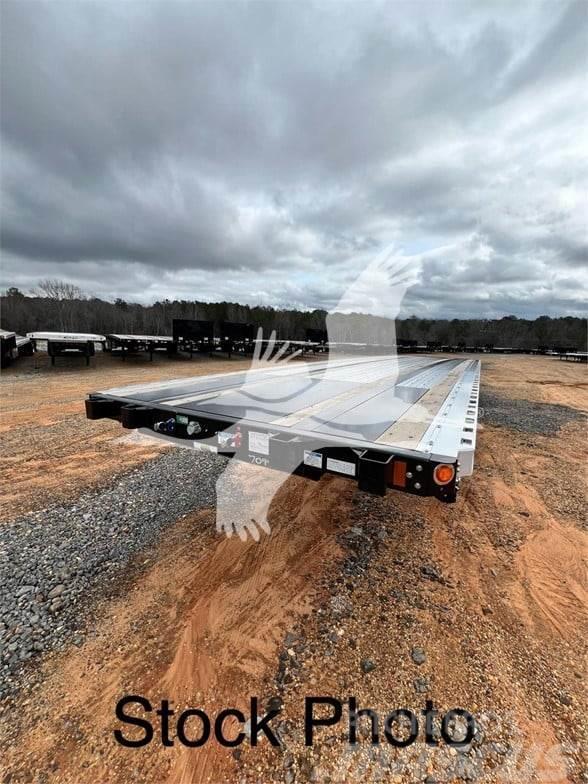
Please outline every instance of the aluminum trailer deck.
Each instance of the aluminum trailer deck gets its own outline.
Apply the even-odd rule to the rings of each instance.
[[[106,335],[105,351],[111,351],[114,349],[120,349],[123,360],[125,360],[128,353],[148,352],[152,362],[154,352],[158,350],[165,350],[169,356],[177,352],[177,346],[172,336],[139,335],[110,333]]]
[[[68,356],[72,354],[81,355],[86,358],[86,365],[89,365],[90,357],[94,355],[96,342],[104,345],[106,338],[102,335],[87,333],[36,332],[28,332],[27,337],[31,339],[35,350],[39,341],[46,342],[48,356],[51,358],[51,364],[55,366],[55,358],[59,356]]]
[[[472,473],[476,435],[480,366],[480,361],[401,356],[389,357],[349,358],[324,362],[275,364],[245,371],[118,388],[90,394],[85,402],[88,419],[112,418],[120,421],[124,428],[137,429],[176,444],[195,449],[206,449],[251,463],[316,478],[329,472],[357,480],[361,489],[383,495],[388,488],[454,502],[461,477]]]

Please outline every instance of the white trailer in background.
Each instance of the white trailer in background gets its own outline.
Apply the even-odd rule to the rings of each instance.
[[[46,343],[47,352],[51,359],[51,364],[54,365],[56,356],[64,356],[80,354],[86,357],[86,365],[89,365],[90,357],[94,355],[95,351],[95,344],[104,344],[106,340],[105,336],[96,334],[86,333],[39,332],[29,332],[26,336],[32,340],[36,351],[38,343]]]

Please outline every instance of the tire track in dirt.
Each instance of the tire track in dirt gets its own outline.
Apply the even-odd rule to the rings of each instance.
[[[588,629],[588,579],[586,535],[571,526],[565,526],[551,519],[545,527],[530,534],[517,556],[516,565],[521,591],[513,597],[513,603],[527,622],[537,626],[539,632],[547,623],[564,639],[573,640],[578,631]]]
[[[7,765],[14,775],[32,769],[64,784],[146,782],[166,780],[177,784],[230,781],[235,763],[229,751],[212,741],[200,749],[164,749],[156,742],[142,749],[123,749],[112,738],[115,702],[124,694],[144,694],[154,703],[167,697],[179,711],[187,706],[204,708],[210,716],[229,706],[249,711],[249,695],[255,695],[272,669],[278,647],[290,625],[310,610],[317,575],[337,564],[338,547],[335,536],[351,499],[352,486],[333,477],[318,485],[292,476],[281,489],[270,512],[271,533],[259,542],[215,536],[212,512],[178,523],[179,530],[193,528],[194,541],[173,546],[169,539],[160,546],[156,563],[134,584],[128,599],[106,604],[95,634],[85,645],[46,662],[43,675],[48,679],[35,693],[35,706],[47,706],[46,712],[25,702],[21,726],[28,726],[25,753],[16,736],[5,753],[0,768]],[[260,470],[251,468],[260,482]]]
[[[286,628],[299,615],[309,611],[309,595],[312,591],[313,578],[328,558],[333,566],[338,550],[335,539],[336,521],[343,497],[351,492],[340,479],[327,481],[319,488],[292,477],[278,494],[273,505],[281,522],[273,521],[271,534],[257,543],[250,539],[245,542],[233,537],[220,543],[198,573],[199,596],[190,608],[173,661],[161,680],[163,693],[176,695],[186,705],[192,704],[201,693],[209,709],[220,710],[229,705],[241,709],[247,714],[249,707],[248,695],[255,694],[261,678],[273,666],[276,651]],[[228,753],[215,743],[206,745],[200,752],[184,748],[177,756],[168,781],[176,784],[195,784],[220,778]],[[259,483],[264,478],[256,468],[251,468],[250,480]]]

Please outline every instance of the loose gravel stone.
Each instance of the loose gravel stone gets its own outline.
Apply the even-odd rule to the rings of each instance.
[[[161,532],[186,513],[202,508],[216,506],[215,484],[227,461],[212,454],[171,450],[121,477],[106,489],[85,493],[73,504],[52,506],[39,512],[30,513],[0,528],[0,699],[18,688],[18,675],[24,661],[43,650],[48,651],[63,647],[79,628],[80,611],[115,580],[132,558],[144,548],[154,543]],[[43,642],[32,640],[32,627],[43,630]],[[18,637],[11,639],[14,629],[21,627]]]
[[[583,412],[567,406],[536,402],[520,399],[502,397],[483,390],[480,396],[481,422],[489,424],[504,427],[526,433],[546,436],[556,434],[566,423],[585,419]]]
[[[564,705],[568,706],[572,705],[572,700],[570,696],[567,692],[563,691],[559,691],[557,695],[559,701]]]
[[[425,677],[419,677],[414,679],[413,683],[416,693],[425,693],[429,690],[430,686],[429,680]]]
[[[425,565],[421,567],[421,573],[424,578],[433,581],[442,582],[442,575],[440,571],[434,566],[430,565]]]

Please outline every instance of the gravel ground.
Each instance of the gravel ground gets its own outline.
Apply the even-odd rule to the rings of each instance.
[[[0,699],[17,689],[23,665],[39,653],[59,649],[69,642],[82,643],[82,609],[86,611],[92,598],[109,588],[135,555],[154,541],[163,529],[188,512],[215,505],[215,484],[225,464],[224,460],[212,454],[172,450],[122,477],[106,489],[83,494],[74,504],[53,506],[35,513],[28,514],[0,528]]]
[[[585,414],[579,410],[566,406],[535,402],[527,400],[507,398],[486,392],[482,392],[480,396],[480,408],[484,410],[480,418],[483,423],[504,427],[522,432],[540,435],[555,435],[562,427],[570,422],[585,419]]]
[[[384,502],[379,498],[358,492],[354,497],[351,526],[337,537],[345,556],[340,573],[319,579],[320,600],[311,614],[285,636],[274,677],[267,685],[266,708],[285,707],[277,727],[282,748],[245,749],[240,759],[240,784],[258,784],[262,769],[270,782],[340,782],[358,781],[438,784],[451,781],[524,781],[516,767],[524,758],[519,745],[523,742],[519,722],[493,663],[498,660],[506,664],[518,688],[528,689],[531,713],[537,703],[550,706],[552,723],[568,741],[560,748],[572,770],[581,755],[581,744],[575,739],[575,730],[565,725],[565,705],[573,704],[565,688],[570,684],[541,645],[518,629],[524,647],[520,653],[510,633],[494,620],[501,611],[498,596],[472,613],[460,572],[450,572],[432,557],[434,534],[425,517]],[[444,710],[453,704],[472,710],[477,720],[473,742],[458,749],[442,747],[427,750],[421,739],[408,748],[396,749],[382,739],[379,746],[370,745],[370,722],[358,722],[358,744],[347,744],[345,719],[333,728],[324,728],[310,751],[304,744],[300,711],[301,695],[309,694],[353,695],[361,707],[370,706],[384,717],[392,707],[408,707],[418,716],[428,697]],[[447,654],[456,638],[462,641],[448,662],[448,670],[444,670],[439,651]],[[439,721],[433,723],[433,738],[440,741]],[[260,754],[268,754],[263,763]]]

